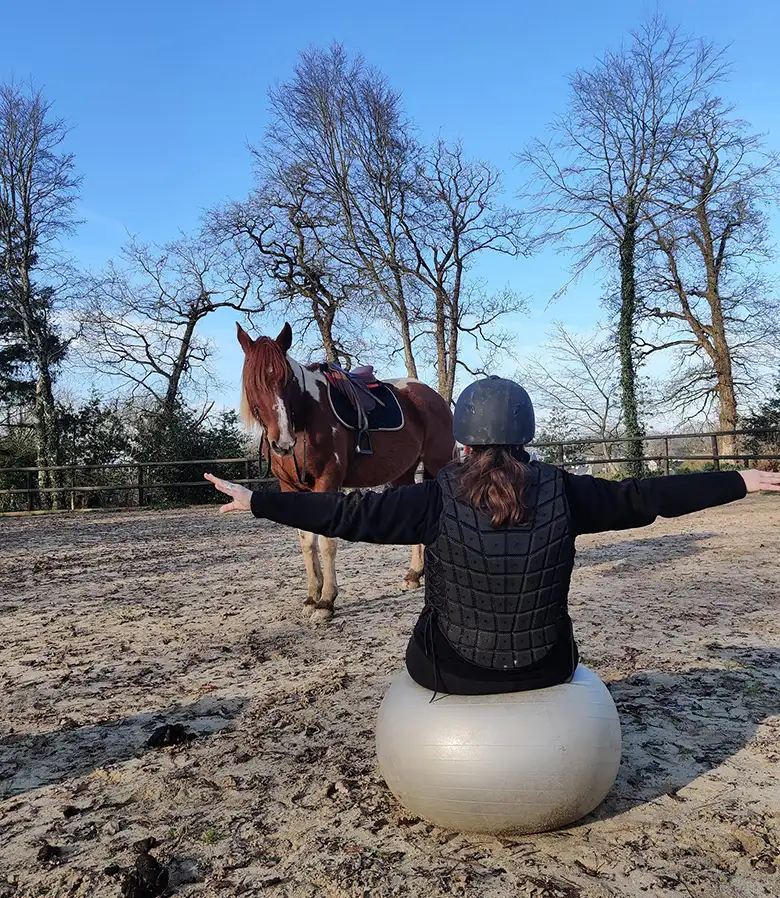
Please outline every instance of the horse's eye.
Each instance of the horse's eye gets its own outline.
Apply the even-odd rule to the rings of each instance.
[[[260,421],[260,414],[259,410],[257,406],[254,406],[252,409],[253,416],[254,416],[256,420]]]

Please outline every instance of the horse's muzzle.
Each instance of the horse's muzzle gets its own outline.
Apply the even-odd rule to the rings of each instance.
[[[281,457],[288,457],[294,454],[295,444],[282,446],[273,441],[270,443],[273,453]]]

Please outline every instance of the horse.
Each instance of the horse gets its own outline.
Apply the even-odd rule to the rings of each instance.
[[[241,418],[246,425],[260,430],[261,446],[267,446],[272,470],[283,492],[302,491],[328,492],[351,488],[360,489],[413,484],[421,462],[425,479],[430,479],[455,458],[455,446],[451,408],[442,396],[422,382],[408,378],[381,382],[390,404],[395,398],[403,416],[398,429],[369,432],[371,449],[361,448],[361,438],[336,413],[331,392],[334,388],[327,375],[335,370],[344,377],[338,366],[300,364],[288,354],[294,340],[291,326],[286,323],[277,337],[260,336],[254,340],[237,324],[237,338],[244,352],[242,379]],[[337,594],[336,540],[298,531],[309,585],[303,613],[315,624],[331,619]],[[412,560],[401,586],[405,591],[419,588],[423,570],[423,546],[414,546]]]

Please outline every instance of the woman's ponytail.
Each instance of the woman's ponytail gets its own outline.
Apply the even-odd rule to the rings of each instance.
[[[523,521],[526,511],[523,501],[523,495],[528,473],[526,465],[515,457],[509,447],[501,446],[473,447],[462,464],[459,498],[473,506],[488,509],[493,527],[516,526]]]

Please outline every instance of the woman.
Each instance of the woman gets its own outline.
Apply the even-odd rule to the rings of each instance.
[[[455,439],[467,447],[466,459],[446,467],[435,480],[378,493],[289,493],[253,492],[207,474],[206,478],[233,500],[220,511],[252,511],[255,516],[330,537],[384,544],[425,544],[425,604],[408,646],[405,662],[412,678],[425,688],[459,694],[487,694],[549,687],[570,680],[579,659],[566,606],[578,535],[650,525],[658,517],[675,517],[744,498],[747,492],[780,489],[780,474],[756,471],[706,473],[615,482],[588,476],[574,476],[560,468],[532,461],[523,447],[531,442],[536,428],[533,407],[527,392],[513,381],[492,377],[473,384],[461,394],[454,412]]]

